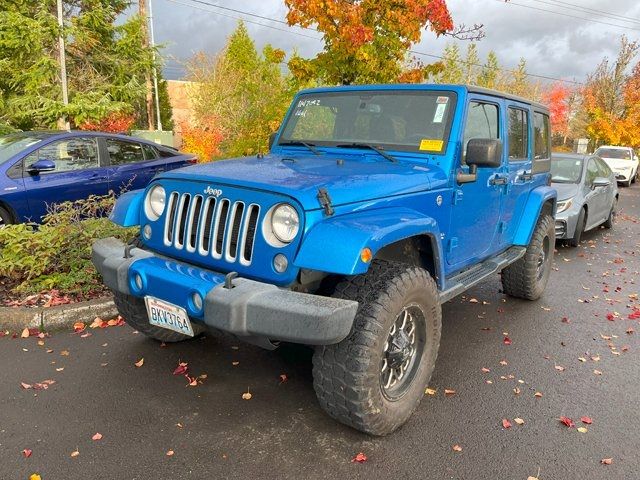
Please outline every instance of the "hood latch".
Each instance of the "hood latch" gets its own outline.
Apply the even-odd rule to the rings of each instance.
[[[331,199],[328,192],[326,188],[319,188],[318,190],[317,197],[321,206],[322,206],[326,215],[330,216],[334,214],[334,208],[333,210]]]

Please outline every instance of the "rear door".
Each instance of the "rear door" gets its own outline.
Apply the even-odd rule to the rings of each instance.
[[[80,137],[73,137],[52,142],[43,146],[25,158],[23,178],[32,220],[39,221],[47,211],[47,205],[86,198],[91,195],[106,195],[109,190],[107,169],[103,164],[100,155],[96,137],[88,135]],[[29,166],[39,160],[52,160],[56,164],[53,171],[34,174],[28,172]]]
[[[109,187],[118,195],[126,191],[145,188],[156,174],[165,170],[165,159],[160,158],[156,149],[141,142],[116,138],[103,137],[102,140],[109,159],[110,168]]]
[[[589,229],[601,223],[609,213],[609,209],[607,205],[608,201],[608,193],[606,188],[601,187],[599,188],[594,186],[594,180],[602,175],[601,169],[598,165],[595,157],[590,157],[587,162],[585,184],[587,188],[587,193],[585,199],[588,211],[587,216],[587,224],[586,229]]]

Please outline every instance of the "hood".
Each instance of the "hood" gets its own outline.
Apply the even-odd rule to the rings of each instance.
[[[562,201],[576,196],[579,190],[579,185],[574,183],[557,183],[553,182],[552,187],[556,189],[557,193],[557,200]]]
[[[290,156],[269,154],[262,158],[246,157],[196,165],[175,170],[162,174],[160,178],[170,178],[194,180],[205,182],[215,188],[226,185],[263,190],[287,195],[298,200],[305,210],[317,209],[321,208],[317,196],[319,187],[327,188],[333,206],[428,190],[436,184],[446,183],[446,177],[440,168],[427,165],[400,161],[393,163],[376,155],[315,156]]]
[[[635,164],[634,160],[617,159],[613,158],[601,157],[607,164],[610,168],[614,170],[619,169],[626,169],[633,168]]]

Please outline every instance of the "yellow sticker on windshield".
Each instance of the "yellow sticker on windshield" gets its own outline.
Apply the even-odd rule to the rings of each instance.
[[[442,140],[428,139],[422,139],[419,146],[419,150],[424,151],[441,151],[444,143]]]

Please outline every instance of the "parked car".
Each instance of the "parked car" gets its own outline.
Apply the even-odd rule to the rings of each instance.
[[[313,376],[318,400],[328,414],[349,426],[376,435],[389,434],[405,422],[420,403],[435,365],[441,335],[441,304],[501,270],[504,293],[534,301],[544,293],[554,254],[556,190],[550,186],[550,123],[546,106],[494,91],[456,85],[384,85],[319,88],[297,94],[278,133],[273,137],[269,154],[184,168],[158,175],[145,190],[126,193],[118,200],[111,217],[116,224],[142,227],[137,247],[110,237],[93,245],[93,261],[107,286],[113,290],[117,307],[127,322],[139,331],[160,341],[182,341],[210,328],[223,331],[271,350],[281,341],[315,345]]]
[[[614,222],[618,197],[618,191],[616,176],[606,163],[600,158],[594,155],[564,154],[554,154],[551,163],[552,185],[558,193],[557,213],[555,223],[556,239],[566,240],[572,246],[578,246],[584,232],[603,225],[607,228],[612,228]]]
[[[635,183],[638,173],[640,160],[632,147],[610,146],[600,146],[594,153],[607,163],[607,164],[615,173],[617,181],[628,187],[633,183]]]
[[[38,223],[47,212],[47,205],[86,198],[91,195],[106,195],[110,190],[118,194],[124,189],[143,189],[157,173],[181,167],[195,162],[195,158],[171,148],[129,136],[80,131],[63,132],[57,131],[39,132],[23,132],[0,136],[0,225],[30,221]]]

